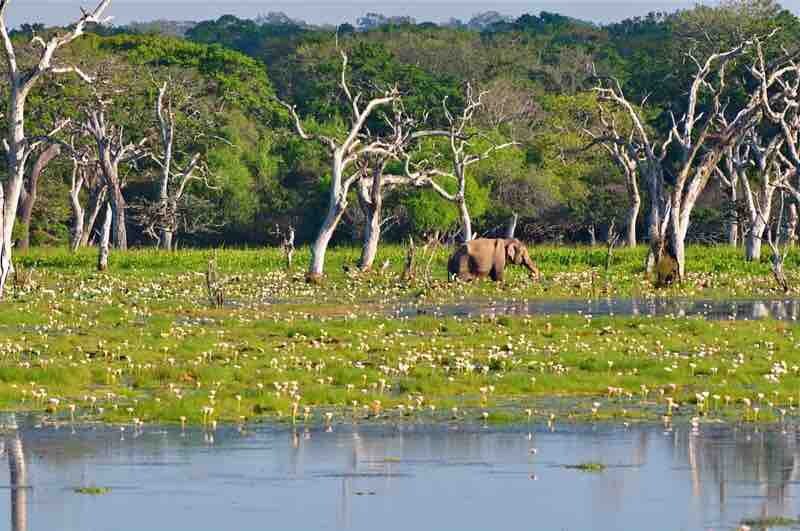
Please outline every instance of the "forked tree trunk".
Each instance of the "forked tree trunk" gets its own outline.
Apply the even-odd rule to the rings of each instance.
[[[594,223],[593,223],[588,226],[587,231],[589,235],[589,245],[594,248],[597,244],[596,229],[596,227]]]
[[[99,246],[97,271],[106,271],[108,267],[108,263],[110,243],[113,221],[113,210],[110,203],[107,203],[104,222],[102,227]]]
[[[85,214],[85,219],[83,236],[81,240],[81,246],[84,247],[88,246],[91,240],[94,228],[101,211],[106,202],[107,191],[107,187],[103,186],[98,186],[90,193],[89,204]]]
[[[767,226],[766,222],[760,216],[753,221],[750,230],[747,235],[745,242],[745,257],[747,261],[759,261],[761,257],[762,242]]]

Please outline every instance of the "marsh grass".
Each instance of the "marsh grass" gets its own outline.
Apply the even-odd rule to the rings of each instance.
[[[286,273],[281,250],[180,251],[172,254],[143,249],[113,255],[109,274],[93,272],[94,253],[38,249],[19,256],[19,264],[35,270],[36,280],[14,292],[0,308],[0,409],[42,411],[56,419],[190,423],[239,422],[265,418],[289,423],[296,407],[296,420],[321,423],[329,412],[333,423],[370,418],[505,423],[545,420],[555,413],[560,421],[657,420],[666,415],[753,422],[781,421],[795,417],[800,398],[800,340],[794,323],[768,321],[735,322],[669,318],[568,316],[476,318],[391,318],[384,305],[405,300],[432,304],[461,300],[597,297],[604,289],[608,295],[721,296],[774,296],[769,263],[745,264],[732,249],[689,247],[692,276],[685,286],[656,291],[640,274],[645,248],[616,250],[609,283],[597,281],[596,269],[605,265],[606,249],[535,247],[534,256],[548,277],[544,284],[531,282],[516,270],[505,285],[448,283],[444,275],[446,252],[437,254],[433,278],[406,283],[398,280],[405,252],[399,245],[382,249],[393,265],[388,273],[349,278],[340,267],[357,259],[359,249],[339,248],[330,253],[329,277],[323,286],[309,286],[301,280],[308,249],[299,249],[294,272]],[[208,304],[204,274],[212,254],[222,275],[238,278],[225,287],[229,303],[220,308]],[[564,407],[538,406],[555,396],[569,399]]]

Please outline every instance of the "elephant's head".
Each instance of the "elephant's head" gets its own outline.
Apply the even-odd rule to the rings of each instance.
[[[519,239],[510,239],[506,241],[506,250],[507,260],[511,263],[524,266],[528,269],[532,278],[539,278],[540,273],[534,262],[530,257],[526,246]]]

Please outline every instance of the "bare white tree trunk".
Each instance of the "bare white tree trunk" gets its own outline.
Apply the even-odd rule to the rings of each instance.
[[[86,80],[91,80],[75,66],[56,67],[51,64],[57,50],[75,40],[83,34],[87,24],[94,23],[104,23],[103,14],[111,0],[102,0],[93,11],[84,11],[82,17],[65,33],[58,32],[47,41],[40,37],[35,37],[33,49],[37,50],[38,56],[34,58],[33,66],[26,68],[18,63],[16,49],[7,27],[5,18],[8,0],[0,0],[0,40],[2,40],[2,54],[6,64],[8,96],[5,118],[6,122],[5,142],[7,179],[0,200],[0,211],[2,215],[2,224],[0,233],[0,298],[3,294],[8,277],[13,269],[12,256],[12,234],[23,185],[26,161],[33,151],[41,145],[42,140],[27,138],[25,132],[26,117],[25,112],[27,98],[35,85],[45,74],[56,74],[73,73]],[[57,127],[50,135],[56,134],[64,125]]]
[[[461,222],[462,225],[463,237],[464,242],[468,242],[474,239],[471,218],[465,198],[463,196],[459,198],[458,205]]]
[[[73,167],[71,177],[71,183],[69,196],[73,219],[72,231],[70,248],[74,253],[79,248],[83,239],[84,231],[84,210],[80,202],[80,195],[84,182],[84,177],[80,169],[77,161],[73,161]]]
[[[205,165],[201,163],[201,154],[194,154],[183,169],[174,170],[177,165],[175,158],[176,117],[173,105],[173,96],[169,82],[164,82],[159,88],[156,103],[156,117],[160,127],[160,135],[163,153],[158,157],[151,157],[161,168],[159,188],[159,198],[158,219],[146,220],[145,233],[158,238],[158,247],[171,252],[175,247],[174,240],[179,227],[179,206],[190,182],[196,180],[202,180],[207,187],[211,187],[207,179],[196,174],[205,174]]]
[[[635,164],[647,178],[652,202],[650,225],[651,245],[647,266],[649,272],[659,269],[659,276],[665,276],[659,262],[664,259],[664,252],[674,263],[675,274],[666,275],[671,279],[680,282],[685,276],[685,241],[694,207],[725,151],[754,126],[760,119],[761,89],[755,89],[749,96],[749,101],[728,121],[725,113],[726,107],[721,100],[725,85],[726,65],[753,45],[753,41],[746,41],[726,52],[712,54],[703,63],[688,52],[697,69],[689,89],[684,116],[679,120],[673,117],[673,125],[669,134],[660,144],[652,142],[639,111],[627,100],[619,83],[611,78],[609,86],[602,84],[609,79],[601,79],[601,84],[596,88],[600,101],[609,101],[625,112],[632,121],[631,133],[620,138],[609,138],[616,144],[623,142],[631,153],[636,153]],[[663,177],[665,160],[671,148],[676,149],[680,155],[674,183],[671,190],[666,190]],[[669,197],[669,216],[665,224],[660,206]],[[709,105],[701,108],[700,103],[701,92],[708,92]]]
[[[9,144],[12,148],[7,151],[8,180],[3,184],[2,205],[2,219],[0,251],[0,296],[4,295],[6,282],[13,271],[12,251],[13,247],[13,231],[24,179],[25,162],[30,153],[25,147],[26,143],[24,125],[26,94],[20,92],[22,87],[17,86],[18,81],[15,81],[12,87],[12,92],[10,108],[10,115],[14,117],[9,123],[10,135]]]
[[[344,212],[346,206],[338,202],[334,201],[329,207],[327,214],[323,221],[317,236],[312,246],[312,259],[307,276],[309,281],[316,282],[320,281],[324,272],[324,266],[327,249]]]
[[[362,251],[359,266],[362,271],[369,271],[374,264],[381,236],[383,197],[383,176],[384,164],[379,162],[373,170],[371,182],[362,178],[359,194],[360,205],[365,216],[365,224],[362,245]]]
[[[637,226],[638,218],[641,206],[641,199],[637,196],[633,201],[629,210],[626,229],[627,235],[627,245],[634,248],[637,244]]]
[[[310,282],[320,282],[324,273],[325,255],[330,242],[347,205],[347,199],[350,188],[361,176],[361,171],[354,172],[352,176],[344,178],[348,168],[362,158],[371,154],[384,153],[394,148],[376,138],[367,138],[366,122],[379,109],[399,101],[400,95],[396,87],[383,96],[370,100],[365,107],[361,107],[361,94],[353,94],[347,82],[348,56],[342,51],[342,63],[340,87],[351,108],[351,125],[346,133],[346,139],[341,141],[322,135],[306,133],[294,106],[281,102],[292,116],[297,134],[304,140],[315,140],[327,146],[331,155],[332,168],[328,210],[317,237],[312,246],[312,258],[305,278]]]
[[[111,233],[113,221],[113,210],[110,203],[107,202],[104,222],[101,230],[101,234],[98,249],[98,263],[97,267],[98,271],[106,271],[108,268],[109,249],[110,247]]]
[[[759,261],[761,258],[761,254],[762,244],[767,227],[767,223],[760,218],[755,220],[752,224],[745,240],[745,257],[747,261]]]
[[[733,216],[729,223],[728,230],[728,243],[731,247],[738,248],[739,240],[739,231],[740,229],[738,219],[738,213],[734,211]],[[730,200],[734,206],[738,200],[737,196],[737,192],[734,187],[730,192]]]
[[[506,230],[506,234],[505,235],[506,239],[511,239],[515,238],[515,235],[519,217],[517,213],[513,213]]]
[[[360,265],[361,271],[368,271],[373,267],[377,254],[381,233],[381,220],[380,211],[375,208],[370,207],[368,220],[366,220]]]

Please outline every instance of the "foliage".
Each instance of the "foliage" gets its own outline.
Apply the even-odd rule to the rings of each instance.
[[[542,226],[547,234],[582,240],[585,224],[608,225],[627,205],[621,173],[599,149],[582,151],[587,139],[579,131],[597,120],[591,77],[594,72],[617,76],[631,102],[641,102],[648,126],[657,135],[671,126],[670,113],[681,114],[688,77],[696,67],[687,52],[699,57],[736,44],[741,37],[781,30],[766,43],[768,55],[800,41],[800,22],[772,0],[730,0],[714,6],[703,5],[672,13],[656,13],[603,26],[547,12],[512,19],[493,12],[482,13],[470,21],[438,25],[370,14],[356,25],[333,29],[311,26],[276,12],[252,21],[229,15],[195,24],[156,23],[146,27],[102,29],[71,44],[63,61],[100,76],[100,90],[113,96],[112,119],[124,126],[129,138],[154,137],[154,80],[176,79],[196,92],[197,115],[182,128],[193,141],[184,144],[185,152],[202,151],[221,187],[215,192],[194,188],[197,198],[219,210],[220,226],[216,234],[193,238],[191,244],[245,245],[268,242],[274,225],[295,225],[300,243],[310,240],[319,225],[329,164],[325,150],[316,144],[300,142],[290,134],[285,110],[277,105],[274,95],[295,103],[309,130],[331,132],[348,119],[339,86],[342,50],[349,55],[348,82],[366,98],[398,85],[408,112],[429,127],[443,126],[443,99],[457,110],[466,83],[490,92],[477,121],[481,131],[496,140],[520,142],[519,149],[503,151],[471,171],[469,186],[473,220],[478,234],[494,231],[512,212],[522,215],[520,227]],[[396,222],[387,236],[403,240],[407,233],[452,228],[456,210],[426,190],[399,190],[385,202]],[[42,135],[61,117],[80,118],[82,110],[93,101],[92,88],[68,76],[42,85],[30,96],[30,132]],[[59,243],[66,238],[69,219],[63,202],[57,200],[69,175],[68,164],[58,163],[42,184],[42,204],[34,211],[33,232],[39,243]],[[707,193],[701,200],[703,223],[693,224],[690,240],[718,239],[723,207],[720,197]],[[128,189],[124,190],[130,204],[154,197],[154,165],[144,164],[127,170]],[[734,109],[750,77],[746,66],[753,57],[747,55],[732,65],[727,100]],[[34,48],[29,39],[52,30],[28,25],[15,32],[23,62],[32,60]],[[347,216],[336,238],[342,242],[359,233],[357,216]],[[386,125],[379,112],[369,121],[370,130],[379,131]],[[134,225],[131,240],[142,242]]]

